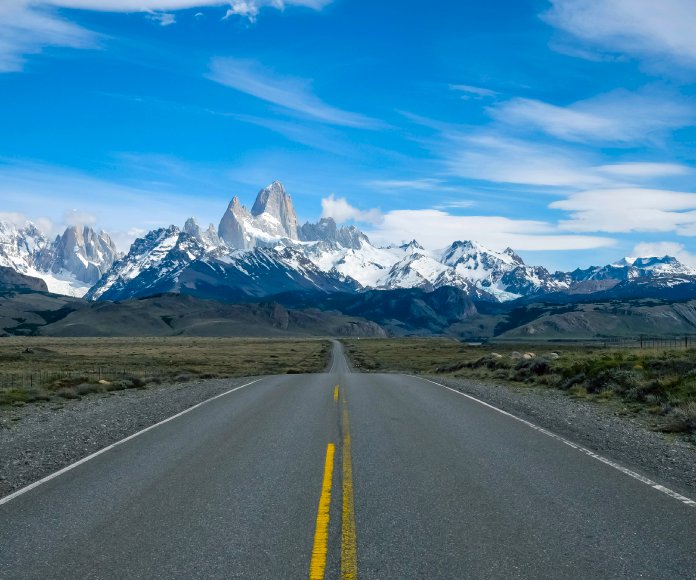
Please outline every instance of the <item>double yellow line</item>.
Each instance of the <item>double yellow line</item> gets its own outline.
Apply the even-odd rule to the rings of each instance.
[[[341,537],[341,580],[356,580],[358,576],[357,571],[357,552],[353,489],[350,428],[348,409],[344,391],[341,400],[342,456],[342,495],[343,499]],[[309,576],[310,580],[323,580],[325,575],[328,547],[331,496],[335,450],[334,443],[329,443],[327,447],[322,489],[318,509]],[[338,384],[334,388],[334,401],[338,403],[340,390]]]

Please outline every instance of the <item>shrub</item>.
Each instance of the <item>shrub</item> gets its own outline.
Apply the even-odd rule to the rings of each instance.
[[[690,433],[696,433],[696,401],[690,401],[678,406],[670,409],[668,415],[668,422],[663,430],[671,432]]]
[[[75,399],[80,398],[76,387],[62,387],[56,390],[56,395],[66,399]]]
[[[128,388],[143,388],[147,385],[146,384],[144,380],[138,377],[132,377],[127,380],[129,380],[129,384]]]
[[[103,388],[101,385],[92,383],[81,383],[75,387],[77,394],[81,396],[92,393],[101,392]]]
[[[635,390],[641,386],[641,375],[634,370],[623,369],[619,368],[611,368],[601,371],[589,379],[586,384],[588,391],[592,393],[598,392],[604,389],[611,389],[619,393],[624,393],[630,390]]]
[[[583,373],[579,373],[571,377],[561,384],[560,389],[568,391],[573,387],[582,383],[586,380],[586,375]]]
[[[544,375],[548,374],[551,370],[551,364],[547,359],[543,358],[539,358],[532,360],[529,366],[529,371],[537,376]]]

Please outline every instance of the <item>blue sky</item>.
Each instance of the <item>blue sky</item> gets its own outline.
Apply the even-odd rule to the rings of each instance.
[[[473,239],[495,248],[514,247],[530,263],[563,269],[611,262],[625,255],[672,255],[696,264],[696,148],[696,3],[686,0],[562,0],[416,1],[296,0],[2,0],[0,18],[0,217],[17,221],[29,218],[56,232],[69,223],[88,223],[108,230],[124,249],[136,234],[195,216],[203,223],[218,222],[233,194],[250,206],[259,188],[279,178],[293,196],[301,222],[327,215],[360,225],[377,242],[398,242],[415,237],[429,248],[441,247],[456,239]]]

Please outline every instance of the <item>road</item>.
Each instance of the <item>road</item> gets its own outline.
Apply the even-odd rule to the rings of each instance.
[[[407,376],[352,373],[337,342],[329,373],[268,377],[213,400],[131,439],[0,505],[0,578],[63,579],[196,578],[291,579],[295,578],[434,579],[696,578],[696,509],[522,422],[433,383]]]

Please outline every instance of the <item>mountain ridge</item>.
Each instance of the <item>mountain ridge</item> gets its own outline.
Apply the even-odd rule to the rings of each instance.
[[[696,269],[685,266],[673,257],[625,258],[612,264],[564,272],[551,272],[542,266],[529,266],[512,248],[494,251],[472,240],[457,240],[441,250],[427,250],[415,240],[399,246],[376,247],[355,225],[339,227],[331,217],[324,217],[318,222],[299,225],[291,196],[277,180],[259,191],[250,211],[234,196],[218,225],[204,229],[191,217],[182,228],[175,226],[154,230],[134,242],[126,255],[119,255],[107,233],[96,233],[91,228],[72,226],[52,242],[30,223],[23,228],[0,223],[0,266],[12,267],[19,273],[45,279],[51,292],[83,294],[90,300],[122,300],[167,292],[173,292],[228,301],[259,298],[282,292],[309,290],[349,293],[417,288],[430,292],[443,287],[456,287],[476,301],[504,302],[546,296],[559,300],[579,295],[649,296],[663,293],[687,295],[696,287]]]

